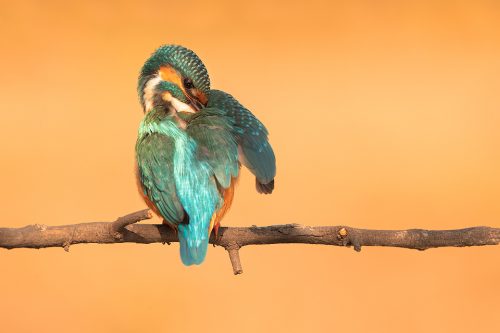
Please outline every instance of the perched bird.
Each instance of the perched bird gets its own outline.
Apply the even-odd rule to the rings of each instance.
[[[145,116],[140,124],[136,149],[138,183],[147,205],[163,218],[165,223],[177,230],[182,262],[186,265],[201,264],[205,257],[212,228],[217,233],[220,222],[232,203],[235,185],[242,163],[256,176],[257,191],[265,194],[273,192],[276,169],[274,153],[268,141],[268,132],[262,123],[248,110],[229,94],[216,90],[210,90],[210,80],[205,66],[193,51],[179,45],[165,45],[156,50],[144,64],[139,75],[138,92]]]

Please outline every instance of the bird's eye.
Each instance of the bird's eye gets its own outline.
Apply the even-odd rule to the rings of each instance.
[[[194,88],[194,85],[191,79],[187,78],[184,78],[183,83],[185,88],[188,89]]]

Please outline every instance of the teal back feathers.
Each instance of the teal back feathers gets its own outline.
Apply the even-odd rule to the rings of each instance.
[[[202,109],[202,112],[195,114],[190,120],[187,132],[192,138],[201,144],[201,148],[198,155],[201,160],[205,160],[211,166],[217,181],[224,190],[229,187],[232,179],[237,177],[239,173],[238,146],[234,136],[232,134],[234,123],[230,118],[224,117],[224,111],[214,108],[207,108]]]

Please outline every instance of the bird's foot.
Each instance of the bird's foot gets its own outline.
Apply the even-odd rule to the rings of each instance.
[[[221,235],[219,235],[219,230],[220,224],[218,223],[216,224],[215,224],[213,228],[214,236],[214,241],[213,246],[215,247],[219,242],[221,238]]]

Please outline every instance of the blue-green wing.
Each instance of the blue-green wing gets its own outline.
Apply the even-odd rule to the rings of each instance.
[[[174,167],[173,162],[174,142],[171,138],[154,132],[139,139],[136,145],[136,154],[138,166],[138,172],[144,193],[156,206],[164,219],[173,224],[180,224],[184,219],[185,212],[177,196],[174,178]]]
[[[256,182],[257,190],[261,193],[271,193],[274,188],[274,178],[276,174],[276,162],[273,150],[268,140],[268,132],[264,125],[247,109],[229,94],[218,90],[210,90],[207,108],[211,107],[219,109],[223,111],[225,117],[229,118],[233,124],[233,131],[236,141],[240,148],[240,160],[256,177]]]
[[[197,157],[199,160],[206,161],[210,166],[218,182],[224,189],[230,186],[232,177],[237,177],[239,172],[238,147],[232,132],[233,128],[233,123],[230,118],[224,117],[223,111],[216,108],[204,108],[202,111],[194,115],[190,120],[187,128],[187,132],[190,137],[194,139],[197,144]]]

